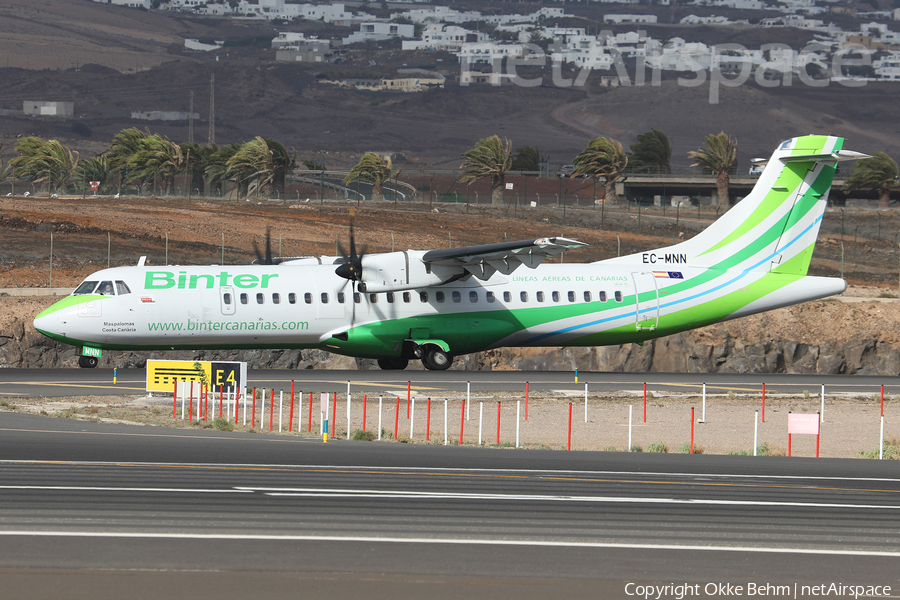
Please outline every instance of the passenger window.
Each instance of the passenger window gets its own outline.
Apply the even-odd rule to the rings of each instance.
[[[97,281],[85,281],[79,285],[73,293],[73,295],[79,295],[88,294],[92,293],[97,285]]]
[[[607,302],[607,295],[605,291],[601,291],[600,293],[599,291],[599,301],[602,302]]]
[[[528,294],[526,291],[522,291],[521,293],[520,291],[520,298],[521,302],[528,302]]]
[[[96,293],[100,295],[112,296],[115,295],[112,283],[111,281],[103,281],[99,286]]]
[[[246,293],[242,293],[241,292],[240,297],[241,304],[245,305],[248,304],[248,294]]]
[[[371,303],[377,303],[377,294],[372,293],[374,294],[369,294],[369,298]]]
[[[264,294],[262,293],[257,293],[256,296],[256,300],[258,304],[263,304],[264,302]]]
[[[552,298],[553,302],[559,302],[560,300],[560,295],[558,291],[553,291],[551,295],[552,295]]]
[[[118,295],[122,295],[131,293],[130,289],[125,282],[121,281],[116,281],[116,287]]]
[[[273,304],[280,304],[280,294],[278,293],[273,293],[272,296],[272,300]]]
[[[458,291],[453,291],[452,294],[452,301],[455,303],[459,303],[461,300],[461,293]]]
[[[505,291],[503,294],[503,296],[504,302],[508,302],[507,303],[511,302],[511,292]]]
[[[591,292],[587,291],[585,291],[584,294],[584,301],[589,303],[590,302],[592,301],[592,297]]]
[[[544,292],[539,290],[536,294],[536,298],[537,302],[541,303],[544,302]]]
[[[402,294],[404,304],[405,303],[410,303],[411,299],[411,295],[410,292],[403,292],[403,296]]]
[[[488,290],[485,294],[486,300],[488,303],[494,303],[495,301],[495,297],[493,292],[489,291]]]
[[[614,295],[616,303],[617,302],[622,302],[623,298],[622,292],[620,291],[616,291]]]
[[[471,302],[476,303],[478,300],[478,295],[476,291],[470,291],[469,295],[470,301]]]
[[[288,297],[290,305],[291,304],[296,304],[296,294],[294,293],[289,293]]]
[[[438,291],[435,296],[437,302],[439,303],[443,303],[445,299],[445,297],[444,292]]]
[[[322,304],[327,304],[329,301],[329,297],[328,293],[321,293],[321,300]]]
[[[393,303],[394,301],[394,293],[392,292],[387,292],[386,295],[386,299],[388,303]]]
[[[304,300],[306,304],[312,304],[312,294],[310,293],[305,293],[304,296]]]
[[[428,293],[423,291],[424,292],[419,292],[419,294],[420,302],[425,303],[429,302],[428,301]]]
[[[223,301],[225,305],[231,305],[232,303],[232,295],[229,293],[225,293],[223,296]]]
[[[568,294],[568,301],[572,303],[576,302],[576,295],[574,291],[569,291]]]
[[[357,292],[354,292],[354,302],[357,304],[361,303],[361,294]]]
[[[345,303],[345,294],[342,292],[338,292],[337,295],[337,299],[338,303],[342,304]]]

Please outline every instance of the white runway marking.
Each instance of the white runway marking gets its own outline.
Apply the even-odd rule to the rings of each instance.
[[[886,557],[900,557],[900,552],[782,547],[765,547],[713,545],[643,544],[556,541],[548,540],[500,540],[477,538],[421,538],[346,536],[242,534],[157,533],[149,532],[95,532],[0,530],[0,536],[41,537],[115,538],[122,539],[163,539],[253,541],[300,541],[386,543],[435,545],[473,545],[494,546],[602,549],[619,549],[736,552],[819,555]]]

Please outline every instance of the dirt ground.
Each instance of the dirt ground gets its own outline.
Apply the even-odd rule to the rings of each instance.
[[[526,412],[523,394],[472,395],[468,421],[462,420],[463,397],[432,398],[429,434],[426,442],[427,398],[417,393],[408,420],[405,390],[359,390],[352,393],[350,437],[363,428],[363,398],[366,394],[366,430],[377,434],[379,421],[379,397],[383,398],[381,412],[382,443],[394,441],[395,415],[398,442],[444,444],[445,428],[444,405],[447,400],[447,442],[458,445],[461,432],[464,445],[478,445],[481,421],[481,444],[499,448],[515,447],[517,411],[519,416],[519,444],[520,448],[566,450],[569,443],[568,417],[571,403],[571,450],[627,451],[629,436],[629,411],[632,416],[631,447],[643,451],[688,452],[691,438],[691,409],[694,409],[694,451],[709,454],[753,454],[754,419],[761,419],[761,395],[736,395],[728,390],[709,389],[704,422],[701,396],[648,394],[646,423],[641,390],[625,391],[612,395],[589,395],[586,420],[583,394],[530,395]],[[0,400],[0,409],[103,422],[186,428],[224,428],[225,422],[211,418],[220,414],[216,399],[209,400],[207,418],[196,419],[198,402],[183,407],[187,416],[193,407],[193,419],[181,419],[181,400],[176,405],[176,419],[172,418],[173,403],[170,397],[127,396],[54,399],[34,398]],[[854,458],[864,451],[877,451],[880,433],[880,406],[877,397],[854,397],[827,394],[819,448],[820,457]],[[773,456],[787,455],[787,412],[815,413],[822,408],[817,390],[796,395],[766,396],[765,421],[757,424],[759,454]],[[248,407],[246,426],[241,403],[236,430],[279,435],[279,393],[274,408],[257,398],[256,421],[252,421],[252,402]],[[319,437],[318,397],[310,423],[308,393],[294,411],[293,431],[288,434],[289,394],[280,404],[282,435],[296,435],[299,420],[301,436]],[[812,457],[817,453],[815,436],[797,436],[792,437],[792,456]],[[338,394],[336,437],[347,439],[346,396]],[[885,440],[900,448],[900,428],[895,423],[886,425]],[[900,406],[898,398],[885,398],[885,415],[893,415]],[[500,406],[499,444],[497,437],[498,402]],[[233,423],[233,411],[226,410],[227,421]],[[270,432],[270,412],[274,417]]]

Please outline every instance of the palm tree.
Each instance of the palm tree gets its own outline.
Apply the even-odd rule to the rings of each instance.
[[[655,129],[638,135],[635,143],[630,146],[629,164],[634,171],[652,171],[664,173],[669,173],[672,150],[670,139],[664,132]]]
[[[266,143],[272,152],[274,167],[273,172],[272,185],[275,192],[281,197],[285,197],[285,185],[286,175],[291,172],[297,167],[296,152],[293,147],[289,153],[285,146],[276,140],[270,139],[265,139]]]
[[[615,183],[623,174],[628,163],[628,158],[621,143],[615,140],[602,137],[597,137],[589,142],[587,148],[577,155],[573,162],[576,167],[572,176],[587,175],[595,179],[601,177],[605,180],[604,204],[616,204]]]
[[[466,182],[489,177],[491,184],[490,191],[493,205],[503,205],[503,196],[505,175],[511,169],[512,161],[511,143],[508,139],[503,142],[495,135],[490,137],[479,140],[474,147],[462,154],[468,159],[459,167],[464,170],[460,180]]]
[[[46,141],[37,137],[25,137],[15,146],[19,156],[10,161],[10,165],[17,169],[18,173],[29,178],[34,183],[39,183],[47,186],[50,191],[55,191],[64,186],[75,172],[79,161],[79,154],[63,145],[57,140]]]
[[[738,145],[736,139],[729,136],[723,132],[717,135],[707,135],[705,139],[706,147],[688,153],[690,158],[696,161],[691,167],[699,166],[710,170],[717,174],[717,185],[718,203],[725,206],[729,206],[729,194],[730,172],[737,164]]]
[[[210,191],[224,194],[224,183],[229,177],[227,164],[230,159],[241,147],[239,144],[230,144],[220,148],[214,145],[210,147],[212,151],[207,161],[205,172]]]
[[[849,191],[864,189],[873,189],[879,194],[879,208],[888,208],[890,201],[890,190],[897,185],[900,174],[897,163],[884,152],[877,152],[871,157],[858,161],[854,166],[850,176],[844,184],[844,190]]]
[[[392,161],[389,157],[383,158],[372,151],[363,155],[359,162],[353,167],[343,181],[345,186],[355,181],[364,181],[372,184],[373,188],[373,200],[383,200],[382,192],[384,184],[399,175],[402,169],[393,170]]]
[[[544,163],[549,162],[549,156],[541,156],[538,147],[525,146],[516,149],[513,158],[511,170],[516,171],[540,171],[540,163]]]
[[[152,177],[154,182],[160,177],[164,183],[167,195],[174,185],[174,178],[176,174],[183,172],[186,166],[185,156],[180,147],[159,134],[154,134],[144,138],[140,142],[138,151],[128,157],[126,161],[128,168],[133,174],[132,179],[140,179],[146,181]]]
[[[191,190],[195,190],[198,195],[203,195],[205,192],[205,182],[204,178],[210,157],[218,149],[215,145],[211,146],[203,146],[194,142],[187,142],[179,145],[185,157],[186,167],[186,172],[189,176],[189,185]]]
[[[102,155],[97,157],[79,161],[75,176],[77,185],[81,187],[83,191],[87,190],[89,181],[98,181],[99,185],[98,190],[102,193],[109,193],[114,179],[107,156]]]
[[[264,189],[269,187],[273,179],[275,171],[275,163],[273,151],[264,139],[258,136],[253,140],[243,144],[226,162],[228,177],[236,180],[241,190],[248,190],[250,184],[255,178],[257,196]]]
[[[120,178],[120,183],[126,181],[135,181],[139,187],[144,187],[145,181],[135,175],[129,170],[128,159],[142,149],[143,141],[151,135],[149,129],[142,131],[136,128],[126,128],[114,135],[110,148],[102,154],[107,158],[112,174]]]

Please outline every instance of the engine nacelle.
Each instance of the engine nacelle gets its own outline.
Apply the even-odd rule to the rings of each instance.
[[[362,260],[362,274],[359,288],[360,292],[375,293],[408,290],[442,284],[465,273],[463,269],[443,266],[436,266],[432,268],[421,260],[425,251],[411,251],[395,252],[364,256]]]

